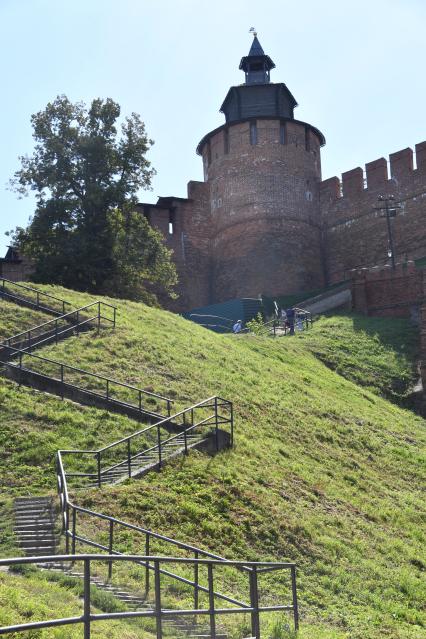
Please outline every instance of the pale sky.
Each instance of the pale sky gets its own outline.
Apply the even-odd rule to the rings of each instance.
[[[156,142],[149,156],[157,172],[152,192],[140,194],[141,201],[155,202],[158,195],[186,197],[186,184],[190,179],[202,180],[202,164],[194,149],[202,136],[225,121],[219,109],[229,87],[245,80],[238,68],[241,57],[247,54],[251,44],[250,26],[256,27],[261,45],[277,66],[271,73],[272,82],[285,82],[299,103],[294,116],[319,128],[328,141],[322,151],[323,179],[426,140],[426,88],[424,67],[426,60],[426,0],[298,0],[226,0],[0,0],[0,71],[2,94],[0,173],[0,256],[8,242],[3,232],[18,225],[25,225],[35,206],[31,198],[20,200],[5,187],[19,165],[18,156],[32,153],[30,117],[61,93],[73,100],[89,103],[94,97],[111,97],[121,105],[123,115],[137,111],[145,122],[149,136]]]

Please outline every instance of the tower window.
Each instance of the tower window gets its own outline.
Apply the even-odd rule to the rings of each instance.
[[[229,131],[226,127],[226,129],[224,129],[224,153],[227,154],[229,153]]]
[[[250,125],[250,144],[252,145],[256,145],[258,141],[257,130],[257,123],[255,122],[251,122]]]
[[[309,130],[306,126],[305,131],[305,147],[306,151],[310,151],[310,143]]]
[[[280,144],[284,144],[283,145],[287,144],[286,125],[283,121],[281,124],[280,122]]]
[[[171,209],[169,212],[169,222],[168,227],[169,235],[173,235],[175,231],[175,211]]]

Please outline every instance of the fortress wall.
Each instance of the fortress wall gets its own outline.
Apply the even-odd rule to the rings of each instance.
[[[410,261],[404,263],[398,263],[394,270],[389,266],[378,267],[369,269],[360,269],[352,272],[352,297],[354,310],[369,315],[395,317],[408,317],[420,324],[420,308],[424,301],[423,282],[425,271],[416,268],[414,262]]]
[[[351,269],[383,264],[387,263],[388,239],[387,223],[382,211],[377,210],[379,195],[395,195],[395,202],[402,207],[391,221],[393,232],[396,257],[412,259],[426,256],[426,141],[416,145],[417,169],[414,168],[413,151],[408,148],[390,155],[390,176],[385,157],[366,164],[365,172],[359,167],[344,173],[341,180],[335,177],[322,181],[320,191],[320,202],[323,227],[323,238],[327,277],[330,284],[347,278]]]
[[[208,206],[208,191],[206,183],[193,181],[188,183],[188,198],[160,198],[156,205],[142,204],[137,208],[146,216],[151,225],[162,233],[166,246],[173,251],[173,258],[178,272],[179,282],[176,291],[179,296],[177,300],[160,300],[165,303],[168,309],[179,312],[209,303],[211,270],[210,265],[210,241],[211,225],[209,221]]]
[[[369,269],[360,269],[352,272],[352,297],[354,310],[368,315],[386,317],[404,317],[411,318],[419,325],[420,333],[420,370],[423,388],[423,414],[426,415],[426,268],[416,268],[414,262],[397,264],[395,270],[388,266]]]

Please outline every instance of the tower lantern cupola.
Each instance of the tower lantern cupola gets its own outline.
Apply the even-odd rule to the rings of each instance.
[[[227,123],[247,119],[274,117],[293,119],[293,112],[297,104],[296,100],[284,83],[271,83],[270,78],[270,70],[276,67],[271,58],[265,54],[259,42],[255,30],[251,28],[254,38],[248,55],[243,57],[238,68],[245,72],[245,83],[230,88],[221,107],[220,111],[224,113]]]
[[[254,38],[248,55],[242,58],[240,64],[239,69],[245,71],[245,84],[265,84],[270,82],[270,70],[276,67],[271,58],[265,54],[257,37],[257,33],[253,30]]]

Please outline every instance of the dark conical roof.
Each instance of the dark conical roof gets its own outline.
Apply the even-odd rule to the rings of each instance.
[[[265,54],[255,33],[253,40],[250,50],[248,55],[243,57],[240,62],[239,69],[243,70],[247,73],[252,66],[257,63],[261,63],[263,67],[269,71],[275,67],[274,63],[269,56]]]
[[[249,52],[248,56],[263,56],[265,55],[262,47],[256,35],[255,35]]]

